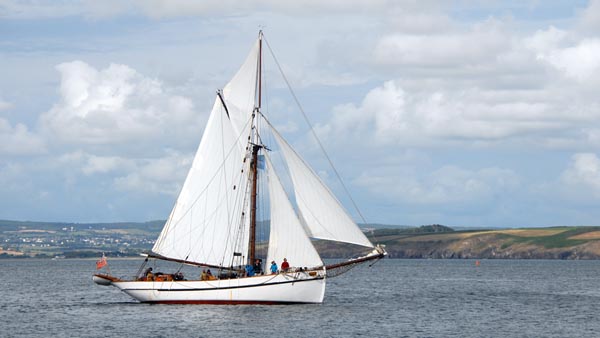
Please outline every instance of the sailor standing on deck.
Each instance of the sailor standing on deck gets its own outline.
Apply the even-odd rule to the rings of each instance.
[[[289,270],[289,266],[290,267],[288,262],[286,258],[284,258],[282,264],[281,263],[281,268],[283,272],[287,272]]]

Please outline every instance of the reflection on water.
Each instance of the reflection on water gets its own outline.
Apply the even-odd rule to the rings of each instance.
[[[600,275],[600,261],[484,260],[477,267],[474,260],[385,260],[370,268],[363,266],[337,278],[329,279],[324,303],[320,305],[289,305],[271,306],[149,305],[138,303],[114,288],[95,285],[91,280],[91,274],[95,272],[95,260],[60,260],[1,260],[2,281],[0,292],[2,315],[0,330],[3,336],[21,336],[44,337],[53,336],[104,337],[108,335],[169,337],[173,336],[210,337],[216,336],[249,337],[267,336],[382,337],[534,337],[588,337],[600,335],[600,325],[596,319],[600,294],[598,282]],[[108,260],[114,275],[133,276],[142,260],[131,260]],[[197,268],[186,267],[183,272],[188,276],[200,273]],[[173,271],[167,266],[160,266],[166,271]]]

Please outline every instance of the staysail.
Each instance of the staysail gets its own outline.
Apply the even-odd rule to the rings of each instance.
[[[279,265],[284,257],[294,266],[305,267],[316,267],[324,265],[322,260],[311,242],[299,220],[287,195],[268,157],[266,158],[270,206],[270,233],[267,260],[268,265],[273,260]]]
[[[292,179],[296,200],[302,221],[307,230],[310,237],[315,238],[350,243],[368,247],[375,247],[352,220],[335,197],[314,172],[273,127],[270,128],[285,158]]]

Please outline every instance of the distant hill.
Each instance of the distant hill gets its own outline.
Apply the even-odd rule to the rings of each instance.
[[[401,229],[414,228],[414,226],[408,225],[394,225],[390,224],[372,223],[358,223],[357,225],[362,229]]]
[[[562,227],[507,229],[467,229],[450,227],[438,224],[424,225],[416,227],[378,224],[361,224],[360,226],[373,243],[384,245],[391,258],[493,258],[518,259],[527,258],[550,259],[600,259],[600,227]],[[53,257],[58,255],[68,257],[97,257],[102,251],[111,256],[137,256],[140,252],[150,250],[166,221],[160,220],[139,223],[133,222],[103,223],[28,222],[0,220],[0,258],[19,257]],[[315,245],[323,258],[337,258],[364,254],[364,248],[359,246],[316,240]],[[263,233],[258,236],[263,248],[269,232]],[[260,224],[267,225],[268,221]]]
[[[523,259],[600,259],[600,227],[577,226],[572,227],[529,228],[513,229],[455,231],[440,233],[414,233],[398,230],[394,232],[388,230],[375,233],[369,236],[374,242],[384,244],[391,257],[400,258],[488,258]]]

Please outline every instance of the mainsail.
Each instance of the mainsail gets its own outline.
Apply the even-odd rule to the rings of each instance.
[[[172,259],[221,266],[244,265],[243,257],[248,250],[249,225],[248,211],[247,174],[250,161],[245,161],[246,149],[252,126],[252,113],[255,107],[256,85],[259,41],[257,41],[247,59],[216,100],[192,165],[176,203],[162,232],[152,250],[156,254]]]
[[[229,267],[233,262],[234,252],[244,252],[247,248],[247,230],[240,226],[245,206],[245,185],[246,175],[242,173],[244,167],[243,158],[245,154],[245,138],[235,132],[220,102],[217,100],[214,106],[192,165],[179,196],[167,222],[153,248],[153,252],[168,258]]]

